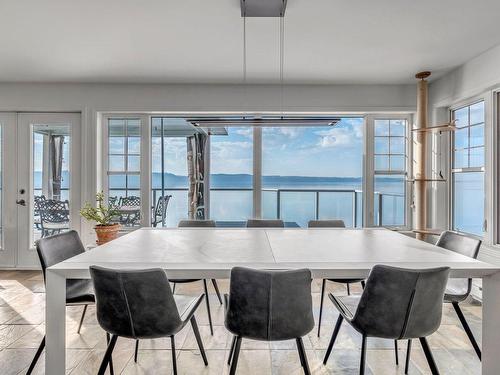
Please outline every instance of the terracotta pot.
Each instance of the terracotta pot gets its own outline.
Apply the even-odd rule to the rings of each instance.
[[[120,228],[120,224],[114,224],[110,225],[98,225],[94,227],[95,230],[97,235],[97,239],[96,244],[98,245],[102,245],[115,239],[118,237],[118,233]]]

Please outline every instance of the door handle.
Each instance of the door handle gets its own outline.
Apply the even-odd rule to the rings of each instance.
[[[24,199],[19,199],[21,200],[16,200],[16,204],[23,206],[26,206],[26,203]]]

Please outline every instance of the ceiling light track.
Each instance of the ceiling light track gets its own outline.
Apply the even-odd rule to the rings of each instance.
[[[283,17],[285,13],[287,2],[287,0],[240,0],[241,12],[241,17]]]

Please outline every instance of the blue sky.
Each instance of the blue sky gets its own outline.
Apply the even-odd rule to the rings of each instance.
[[[363,118],[346,118],[333,127],[279,127],[263,129],[263,175],[279,175],[345,177],[358,177],[362,175],[363,131]],[[252,128],[229,128],[229,136],[216,136],[212,138],[212,156],[211,173],[252,173]]]
[[[363,133],[363,118],[344,118],[341,122],[332,127],[280,127],[263,129],[263,175],[286,175],[344,177],[360,177],[362,173]],[[244,128],[228,127],[229,136],[211,136],[211,173],[242,174],[252,174],[253,153],[252,128]],[[186,139],[182,137],[166,138],[165,149],[165,168],[167,172],[179,175],[187,175],[186,156]],[[153,139],[153,172],[161,172],[160,145],[159,139]]]

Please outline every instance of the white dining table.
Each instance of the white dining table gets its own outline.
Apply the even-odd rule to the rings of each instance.
[[[121,269],[161,268],[165,270],[169,278],[187,278],[228,279],[233,266],[241,266],[263,269],[288,269],[307,268],[311,270],[314,278],[365,278],[374,265],[381,264],[407,268],[428,268],[446,266],[451,268],[450,277],[471,277],[483,279],[482,375],[500,375],[500,268],[441,248],[387,229],[316,229],[202,228],[160,229],[143,228],[48,268],[46,291],[46,349],[45,374],[56,375],[65,374],[65,309],[66,279],[90,278],[89,267],[93,265]]]

